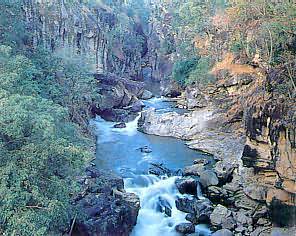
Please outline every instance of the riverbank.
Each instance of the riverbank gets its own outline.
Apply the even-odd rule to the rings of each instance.
[[[286,113],[281,109],[282,114],[276,113],[280,106],[270,95],[266,96],[266,101],[259,100],[263,93],[255,92],[260,88],[258,78],[245,83],[223,81],[226,83],[202,89],[191,87],[186,90],[178,100],[178,106],[184,108],[190,108],[191,112],[183,115],[175,113],[159,114],[152,110],[145,111],[140,119],[140,130],[149,134],[164,136],[170,136],[186,140],[188,147],[211,154],[218,161],[214,167],[214,176],[219,180],[203,188],[203,193],[216,205],[212,214],[224,214],[218,222],[214,220],[211,224],[213,229],[227,229],[238,235],[262,235],[272,231],[275,226],[290,226],[295,224],[295,183],[292,176],[295,170],[295,149],[291,148],[292,139],[278,138],[285,129],[282,125],[281,130],[273,125],[277,122],[282,122]],[[200,167],[195,165],[190,167],[195,175],[200,177]],[[277,185],[278,181],[284,181],[285,185]],[[262,107],[261,114],[255,113]],[[273,132],[277,132],[279,136],[275,136]],[[273,110],[266,110],[268,106]],[[273,165],[267,164],[273,161]],[[282,172],[283,168],[288,172]],[[198,104],[193,102],[199,100]],[[246,103],[249,107],[244,107]]]

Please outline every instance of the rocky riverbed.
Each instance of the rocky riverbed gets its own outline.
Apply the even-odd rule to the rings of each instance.
[[[288,135],[286,126],[282,122],[282,127],[279,131],[274,127],[277,121],[281,123],[286,109],[270,98],[261,104],[253,97],[245,95],[244,99],[239,102],[237,93],[248,90],[250,94],[254,86],[258,89],[258,81],[250,81],[242,85],[235,81],[231,83],[222,84],[202,90],[198,88],[187,89],[179,99],[178,103],[180,107],[190,108],[191,112],[184,114],[171,113],[159,114],[152,109],[144,111],[139,121],[139,129],[148,134],[174,137],[186,140],[189,148],[203,151],[213,156],[217,161],[211,169],[205,169],[204,164],[197,164],[187,167],[183,170],[184,179],[176,185],[181,193],[192,193],[197,181],[201,184],[203,193],[207,198],[207,203],[211,202],[209,210],[204,215],[214,231],[222,229],[217,235],[229,235],[233,234],[240,235],[269,235],[276,226],[291,226],[295,225],[296,210],[295,205],[295,150],[293,146],[293,137]],[[193,214],[187,217],[193,219],[193,223],[199,223],[200,212],[192,211],[200,204],[198,197],[190,200],[184,198],[185,206],[179,204],[184,211]],[[242,102],[251,101],[255,107],[243,107]],[[255,95],[260,100],[260,92]],[[193,104],[194,100],[198,100],[198,104]],[[229,97],[230,89],[232,93]],[[185,226],[181,229],[189,228]],[[260,107],[264,110],[259,111]],[[282,183],[277,185],[278,181]]]
[[[274,119],[276,108],[256,113],[257,108],[247,109],[242,113],[242,107],[235,101],[235,82],[204,89],[188,88],[177,98],[169,99],[170,103],[166,104],[167,99],[151,98],[153,95],[145,89],[143,83],[110,76],[97,77],[101,84],[99,106],[94,105],[93,112],[109,121],[98,120],[102,135],[97,136],[99,141],[97,155],[99,159],[98,166],[114,170],[119,177],[112,176],[107,172],[89,171],[81,182],[85,187],[85,191],[75,200],[75,204],[83,208],[87,219],[76,226],[79,232],[86,232],[91,235],[95,232],[106,232],[106,235],[138,235],[155,234],[174,235],[178,232],[182,234],[209,234],[210,230],[215,235],[268,235],[275,232],[287,235],[295,229],[291,227],[295,221],[295,208],[293,204],[293,163],[294,147],[287,145],[292,136],[283,137],[283,132],[275,133],[276,129],[268,124],[275,124]],[[283,155],[272,166],[270,164],[276,150]],[[201,151],[205,154],[196,159],[194,151],[189,153],[189,149]],[[277,143],[271,153],[267,140]],[[283,185],[276,185],[275,173],[280,177]],[[239,86],[246,90],[252,88],[249,82]],[[150,227],[144,223],[151,217],[159,220],[150,222]],[[100,179],[106,180],[102,186],[97,188]],[[187,147],[181,145],[182,141],[172,141],[180,139],[185,141]],[[208,225],[208,230],[201,229],[200,225]],[[125,179],[127,192],[123,188],[123,179]],[[230,89],[233,97],[226,96]],[[178,95],[174,89],[171,97]],[[271,117],[267,118],[265,112],[269,112]],[[283,226],[289,227],[286,234]],[[145,103],[141,99],[151,99]],[[158,194],[152,196],[150,191]]]

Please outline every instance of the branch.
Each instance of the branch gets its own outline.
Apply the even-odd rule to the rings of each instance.
[[[25,206],[26,208],[33,209],[38,209],[45,210],[49,210],[49,208],[44,207],[36,205],[37,206]]]

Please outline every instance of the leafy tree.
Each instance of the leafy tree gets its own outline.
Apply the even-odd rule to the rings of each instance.
[[[193,59],[183,60],[179,61],[174,64],[172,75],[173,79],[174,79],[181,85],[185,85],[191,72],[194,70],[198,62],[198,59],[196,58],[191,58]]]

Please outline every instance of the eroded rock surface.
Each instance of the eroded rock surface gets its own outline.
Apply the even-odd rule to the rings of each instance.
[[[82,186],[83,190],[79,195],[74,198],[73,203],[75,205],[79,208],[80,214],[84,217],[80,217],[75,224],[73,233],[79,235],[85,236],[92,235],[107,235],[105,236],[114,235],[128,236],[136,223],[137,218],[140,207],[140,199],[134,194],[125,192],[124,187],[123,180],[110,172],[101,171],[93,167],[89,167],[86,171],[87,175],[81,178],[80,182]]]

